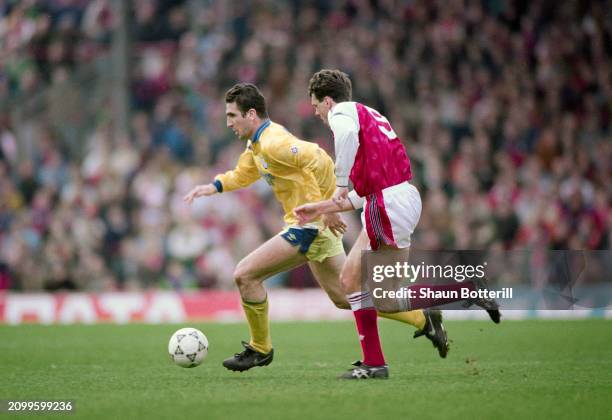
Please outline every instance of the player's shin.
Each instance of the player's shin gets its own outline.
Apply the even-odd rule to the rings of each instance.
[[[261,353],[266,354],[270,352],[272,348],[272,344],[270,334],[268,310],[268,301],[267,296],[263,302],[248,302],[244,300],[242,302],[242,306],[248,322],[250,334],[250,346],[257,351]]]
[[[385,361],[380,342],[377,324],[377,313],[375,309],[370,295],[368,291],[350,293],[347,298],[351,306],[355,319],[363,354],[363,364],[370,366],[381,366],[385,365]]]

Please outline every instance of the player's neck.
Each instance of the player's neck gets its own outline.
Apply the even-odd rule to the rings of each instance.
[[[262,119],[258,118],[257,118],[253,120],[253,125],[255,128],[251,137],[252,142],[257,142],[263,131],[269,126],[271,122],[269,118]]]

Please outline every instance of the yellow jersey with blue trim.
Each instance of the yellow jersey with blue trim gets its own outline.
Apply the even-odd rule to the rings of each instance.
[[[215,185],[220,192],[231,191],[249,186],[260,178],[264,179],[271,187],[277,199],[282,205],[285,213],[284,220],[287,225],[297,225],[297,219],[293,213],[293,209],[302,204],[324,200],[331,198],[336,187],[336,180],[334,172],[334,164],[332,158],[316,144],[298,139],[281,125],[272,122],[268,120],[261,125],[251,140],[247,141],[247,147],[241,155],[235,168],[215,177]],[[322,223],[318,219],[314,224],[321,227]]]

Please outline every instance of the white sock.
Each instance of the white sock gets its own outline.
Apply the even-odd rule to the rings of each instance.
[[[369,291],[364,291],[360,292],[357,292],[346,295],[347,299],[350,304],[352,311],[356,311],[360,309],[373,308],[374,306],[372,298]]]

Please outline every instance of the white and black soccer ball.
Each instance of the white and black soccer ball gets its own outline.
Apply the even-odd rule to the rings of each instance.
[[[194,328],[182,328],[175,332],[171,337],[168,346],[169,355],[176,364],[182,367],[189,368],[199,366],[208,354],[208,339],[202,332]]]

